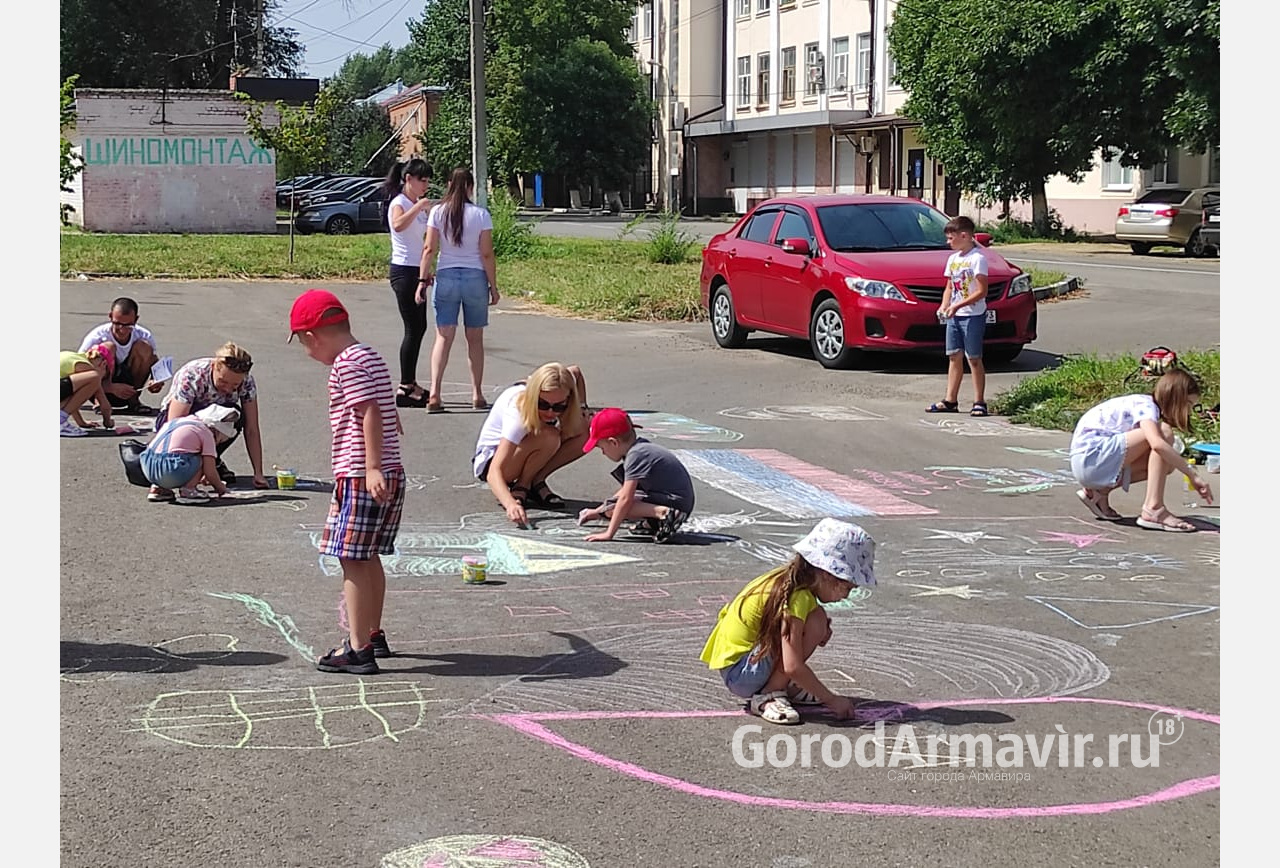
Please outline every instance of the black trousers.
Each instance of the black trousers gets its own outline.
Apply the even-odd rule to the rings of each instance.
[[[427,331],[427,305],[417,303],[415,296],[418,287],[419,267],[392,264],[390,268],[390,281],[404,327],[404,333],[399,352],[399,358],[401,374],[400,384],[416,383],[416,370],[422,343]]]

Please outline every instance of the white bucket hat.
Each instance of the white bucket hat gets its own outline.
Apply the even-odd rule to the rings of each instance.
[[[236,408],[213,404],[198,411],[194,415],[218,433],[229,439],[237,435],[235,424],[239,418],[239,412]]]
[[[819,522],[807,536],[793,547],[812,566],[826,571],[839,578],[863,587],[876,585],[873,566],[875,542],[860,526],[830,518],[825,518]]]

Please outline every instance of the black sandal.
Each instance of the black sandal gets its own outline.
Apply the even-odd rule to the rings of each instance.
[[[989,415],[987,404],[984,402],[975,402],[973,405],[969,415],[973,417],[985,417]]]
[[[429,394],[426,389],[422,389],[420,397],[416,398],[412,397],[413,392],[415,388],[421,388],[415,385],[406,387],[404,384],[400,384],[396,396],[396,407],[419,408],[423,408],[427,406],[429,399]]]
[[[932,413],[959,413],[958,402],[942,400],[935,402],[926,408],[925,412]]]
[[[529,493],[527,503],[532,506],[553,510],[565,509],[566,503],[563,498],[551,491],[544,480],[533,485]]]
[[[518,485],[510,485],[509,492],[521,507],[526,506],[529,495],[529,491],[526,487]]]

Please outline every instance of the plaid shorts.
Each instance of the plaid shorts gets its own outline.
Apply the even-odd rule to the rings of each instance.
[[[335,480],[333,496],[319,547],[320,554],[350,560],[369,560],[378,555],[390,555],[395,553],[395,541],[400,523],[405,491],[405,476],[402,468],[384,472],[391,499],[386,505],[378,504],[369,493],[365,477],[343,477]]]

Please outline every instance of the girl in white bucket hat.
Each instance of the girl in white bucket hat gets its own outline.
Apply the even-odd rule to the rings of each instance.
[[[858,525],[827,518],[819,522],[793,549],[798,553],[785,565],[753,580],[722,610],[700,658],[720,674],[731,693],[748,700],[750,711],[773,723],[794,724],[801,720],[792,703],[826,706],[838,719],[853,717],[854,702],[827,689],[806,662],[811,655],[831,638],[831,623],[821,604],[844,600],[855,586],[874,586],[874,540]]]

